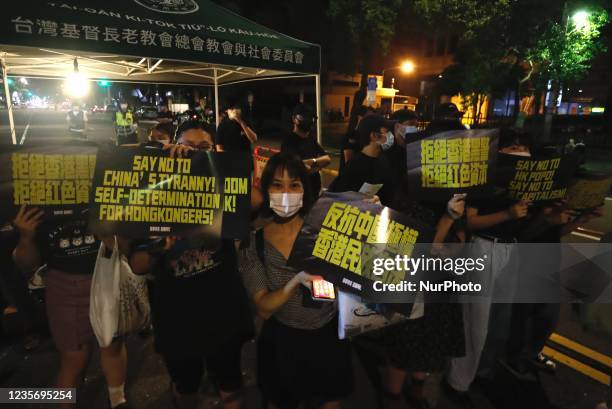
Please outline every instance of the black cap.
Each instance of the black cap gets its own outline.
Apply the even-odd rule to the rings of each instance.
[[[240,99],[237,97],[231,97],[227,99],[224,107],[224,111],[230,109],[241,109],[242,105]]]
[[[393,113],[390,119],[401,123],[407,121],[411,121],[418,120],[418,116],[415,111],[410,110],[406,109],[400,109],[402,110],[398,110]]]
[[[386,128],[390,131],[393,131],[395,122],[390,121],[386,120],[383,116],[376,114],[372,115],[369,115],[363,118],[359,124],[357,128],[358,139],[361,146],[364,146],[368,144],[370,135],[373,132],[378,132],[382,128]]]
[[[313,120],[317,117],[311,108],[303,104],[298,104],[293,110],[293,111],[292,115],[301,117],[300,120]]]
[[[436,108],[436,117],[440,118],[447,117],[455,117],[459,118],[463,116],[465,112],[461,112],[454,103],[447,103],[441,104]]]

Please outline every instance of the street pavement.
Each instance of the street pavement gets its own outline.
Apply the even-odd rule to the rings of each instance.
[[[537,408],[592,409],[596,403],[605,399],[606,387],[563,365],[559,365],[556,375],[542,375],[539,380],[545,394],[541,394],[535,384],[502,383],[501,389],[480,384],[475,388],[474,399],[478,409],[500,408]],[[169,380],[161,359],[154,351],[152,337],[134,335],[128,341],[129,359],[127,388],[130,405],[136,409],[165,409],[172,408],[168,391]],[[25,354],[18,346],[4,351],[5,356],[0,361],[14,368],[0,368],[0,374],[11,373],[0,379],[0,387],[51,387],[57,368],[57,354],[50,340],[45,339],[42,346],[33,354]],[[44,139],[67,136],[65,113],[48,111],[16,110],[17,136],[18,143],[24,138],[25,143],[44,143]],[[79,408],[104,409],[108,407],[107,396],[97,354],[93,355],[83,386],[78,393]],[[361,365],[355,358],[355,391],[342,407],[352,409],[376,409],[375,394]],[[243,363],[247,408],[260,408],[260,398],[256,388],[254,372],[255,359],[254,342],[245,345],[243,353]],[[88,135],[91,140],[102,143],[111,143],[114,136],[110,115],[97,114],[91,116]],[[426,393],[433,408],[444,409],[454,407],[439,392],[440,375],[432,375],[426,382]],[[214,391],[207,382],[203,382],[201,409],[222,407]],[[606,201],[606,216],[588,227],[599,232],[612,230],[612,201]],[[10,140],[5,111],[0,111],[0,144]],[[572,314],[565,311],[560,326],[566,328],[574,326]],[[608,153],[596,166],[612,166],[612,153]],[[279,140],[264,138],[259,143],[264,146],[277,147]],[[332,167],[337,169],[338,149],[330,149],[334,159]],[[15,408],[43,408],[48,406],[22,404]],[[142,124],[140,135],[144,140],[149,124]],[[331,180],[331,176],[325,176],[326,185]],[[573,339],[578,342],[588,342],[581,339]],[[576,238],[589,241],[587,237]]]

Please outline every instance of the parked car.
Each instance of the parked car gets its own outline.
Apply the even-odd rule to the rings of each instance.
[[[135,111],[136,118],[140,120],[156,120],[158,116],[158,111],[156,107],[150,106],[145,106],[141,107]]]
[[[92,114],[99,113],[105,113],[109,111],[110,110],[110,106],[108,105],[94,105],[90,110]]]

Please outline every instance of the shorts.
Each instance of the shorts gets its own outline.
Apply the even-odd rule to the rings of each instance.
[[[225,392],[235,392],[242,388],[241,356],[242,342],[227,343],[215,351],[202,351],[198,353],[193,351],[187,354],[178,347],[173,351],[165,351],[161,353],[171,379],[180,394],[192,394],[198,391],[206,367],[212,374],[219,389]]]
[[[62,352],[71,352],[80,350],[86,344],[92,342],[95,338],[89,317],[90,299],[90,294],[92,275],[81,275],[65,273],[51,268],[44,278],[46,289],[46,304],[48,320],[52,337],[58,350]]]
[[[257,343],[257,369],[258,381],[264,400],[280,409],[295,409],[304,401],[319,406],[323,403],[340,400],[350,395],[353,389],[353,375],[350,343],[346,340],[338,340],[338,320],[333,320],[320,329],[310,330],[295,329],[281,323],[274,318],[270,318],[264,324]]]

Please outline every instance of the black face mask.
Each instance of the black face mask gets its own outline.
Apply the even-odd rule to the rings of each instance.
[[[298,128],[299,129],[304,132],[310,132],[313,126],[313,121],[311,120],[306,119],[302,121],[299,121]]]

